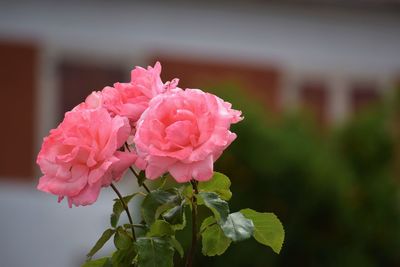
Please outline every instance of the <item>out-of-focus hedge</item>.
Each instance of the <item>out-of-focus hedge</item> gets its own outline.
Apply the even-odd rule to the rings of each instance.
[[[233,244],[222,257],[197,257],[197,266],[360,266],[400,266],[400,181],[395,179],[393,163],[394,148],[392,134],[393,117],[387,109],[377,108],[367,113],[359,115],[338,130],[320,132],[309,119],[290,117],[272,118],[263,107],[231,86],[224,86],[214,92],[233,103],[234,107],[243,111],[245,120],[234,126],[234,131],[238,134],[238,138],[218,162],[216,169],[225,173],[232,179],[232,212],[248,206],[258,210],[275,212],[283,223],[286,231],[285,243],[281,255],[276,255],[270,250],[251,240],[238,244]]]

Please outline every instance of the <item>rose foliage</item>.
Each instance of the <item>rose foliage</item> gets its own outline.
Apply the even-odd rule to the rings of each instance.
[[[92,93],[81,103],[65,114],[64,120],[45,137],[36,161],[44,175],[39,179],[38,190],[57,195],[59,202],[66,198],[70,207],[90,205],[97,200],[102,187],[111,187],[117,194],[110,219],[110,228],[105,231],[88,254],[87,262],[82,266],[172,266],[180,259],[174,258],[175,251],[181,258],[185,257],[186,266],[191,266],[196,249],[196,243],[201,240],[201,251],[206,256],[214,256],[223,254],[231,243],[251,238],[279,253],[283,244],[284,234],[283,226],[274,214],[245,209],[231,213],[228,202],[232,195],[230,188],[231,182],[227,176],[214,171],[214,163],[237,137],[230,129],[231,125],[242,121],[241,112],[232,108],[231,104],[214,95],[198,89],[182,89],[178,87],[178,78],[164,84],[160,78],[161,66],[157,61],[154,67],[143,68],[137,67],[131,72],[131,81],[127,83],[117,83]],[[126,196],[121,195],[115,185],[128,169],[132,172],[142,190]],[[174,234],[188,226],[191,221],[192,240],[186,255],[180,242]],[[110,257],[91,259],[112,236],[116,250]],[[141,199],[141,219],[132,217],[127,204],[135,197]],[[209,215],[200,223],[197,210],[200,205],[208,209]],[[159,180],[158,186],[148,187],[145,179]],[[124,211],[130,223],[119,223],[120,216]]]

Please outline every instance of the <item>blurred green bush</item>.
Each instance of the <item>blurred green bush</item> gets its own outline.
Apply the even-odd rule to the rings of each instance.
[[[285,116],[275,120],[259,103],[243,94],[233,85],[223,85],[212,91],[232,103],[235,108],[243,111],[245,120],[233,127],[238,136],[236,140],[217,163],[216,170],[223,172],[231,178],[233,195],[231,211],[236,211],[244,207],[251,207],[260,211],[275,212],[283,223],[286,231],[284,247],[280,255],[276,255],[271,251],[251,240],[238,244],[233,244],[222,257],[197,257],[197,266],[354,266],[400,266],[400,189],[393,176],[393,140],[390,129],[390,111],[381,107],[359,115],[338,130],[323,133],[314,126],[311,120],[300,116]]]

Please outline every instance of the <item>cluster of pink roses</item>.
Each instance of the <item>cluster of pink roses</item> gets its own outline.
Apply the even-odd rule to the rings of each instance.
[[[157,62],[154,67],[142,68],[137,66],[131,73],[131,81],[127,83],[115,83],[113,87],[106,87],[101,91],[91,93],[84,102],[65,114],[65,118],[56,129],[51,130],[49,135],[44,140],[36,161],[44,175],[40,178],[38,189],[58,196],[60,201],[67,196],[69,205],[88,205],[96,201],[102,187],[108,186],[114,181],[118,181],[129,167],[133,165],[138,169],[144,170],[147,179],[155,179],[168,172],[179,182],[186,182],[192,179],[203,181],[210,179],[213,173],[213,164],[232,141],[236,138],[235,134],[229,131],[230,125],[241,120],[241,112],[231,108],[231,104],[213,95],[197,89],[182,89],[178,87],[178,78],[164,84],[160,79],[161,65]]]

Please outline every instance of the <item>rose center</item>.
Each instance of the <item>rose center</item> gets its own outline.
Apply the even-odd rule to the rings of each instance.
[[[179,146],[186,146],[190,144],[193,140],[190,140],[195,138],[193,131],[193,126],[191,121],[185,120],[183,121],[177,121],[168,126],[165,130],[166,134],[166,139],[172,143],[173,143]]]

